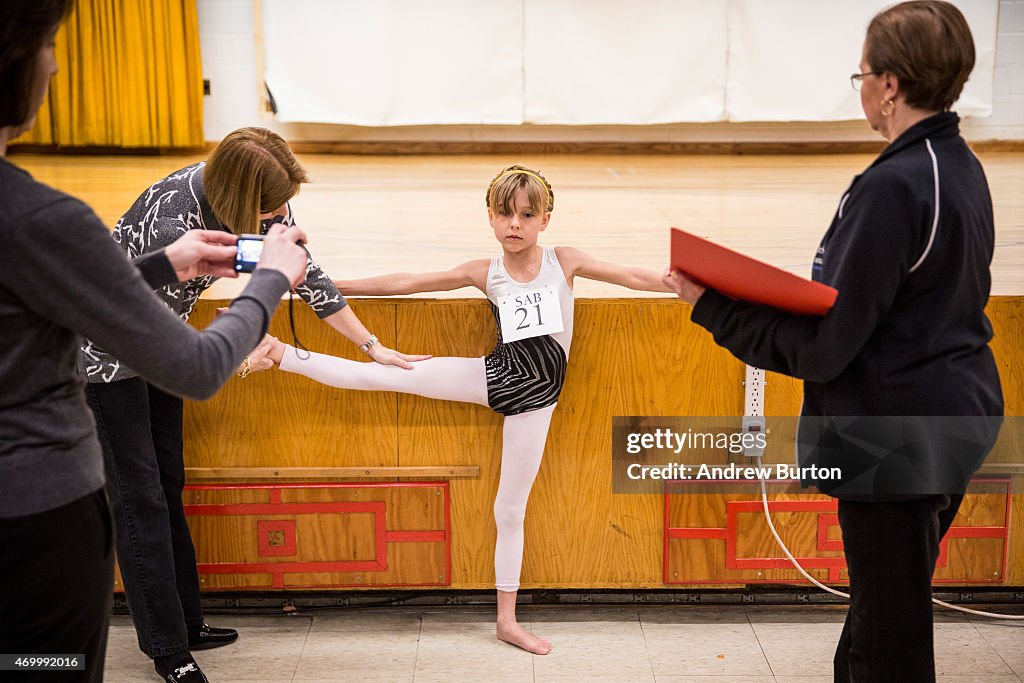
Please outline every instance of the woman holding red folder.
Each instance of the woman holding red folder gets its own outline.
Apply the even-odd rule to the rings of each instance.
[[[731,299],[670,270],[664,282],[694,306],[691,320],[711,331],[716,341],[746,363],[805,380],[801,426],[840,417],[849,424],[895,424],[893,416],[913,416],[923,424],[940,424],[934,416],[956,416],[978,431],[974,443],[934,438],[927,432],[907,448],[917,447],[898,475],[874,476],[870,493],[845,484],[821,490],[838,498],[838,510],[850,580],[851,604],[834,659],[836,681],[934,681],[931,581],[941,542],[961,503],[966,484],[994,442],[1004,407],[999,378],[989,343],[993,332],[984,311],[989,294],[994,235],[992,203],[983,169],[959,133],[958,116],[950,110],[974,66],[974,45],[964,16],[949,2],[925,0],[898,4],[876,15],[869,24],[859,70],[850,77],[870,126],[890,142],[885,151],[847,188],[814,259],[813,278],[840,291],[834,306],[825,317],[804,317]],[[817,455],[835,448],[834,440],[811,445]],[[949,469],[954,460],[963,467],[951,477]],[[904,481],[908,475],[926,484],[915,486]]]

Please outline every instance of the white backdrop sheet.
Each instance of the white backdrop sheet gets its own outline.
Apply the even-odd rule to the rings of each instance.
[[[860,95],[850,88],[848,75],[859,72],[864,35],[871,18],[879,11],[893,4],[890,0],[842,0],[838,2],[815,2],[808,0],[730,0],[729,82],[727,99],[728,117],[730,121],[825,121],[861,119]],[[961,115],[987,116],[991,114],[998,10],[998,0],[951,0],[963,13],[971,28],[976,50],[975,68],[955,108]]]
[[[633,125],[720,121],[830,121],[862,118],[858,95],[849,87],[848,76],[857,70],[865,28],[873,14],[892,3],[885,0],[550,0],[438,0],[432,3],[402,0],[263,0],[264,73],[278,106],[277,120],[369,126],[506,124]],[[970,23],[977,51],[976,67],[956,109],[961,115],[988,116],[991,110],[999,0],[953,0]]]
[[[543,124],[661,124],[685,121],[704,122],[725,119],[725,102],[728,0],[645,0],[629,3],[618,0],[594,0],[584,3],[570,1],[524,0],[524,109],[527,122]]]
[[[278,107],[277,120],[379,126],[442,124],[522,124],[522,5],[520,0],[442,0],[435,2],[405,0],[263,0],[264,74]]]

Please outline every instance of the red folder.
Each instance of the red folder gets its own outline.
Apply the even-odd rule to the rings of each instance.
[[[693,281],[739,300],[774,307],[799,315],[824,316],[834,304],[838,291],[832,287],[805,279],[676,228],[671,228],[671,268],[683,273]]]

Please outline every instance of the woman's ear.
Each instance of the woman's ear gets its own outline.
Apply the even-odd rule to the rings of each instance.
[[[889,72],[884,72],[881,76],[886,100],[896,100],[899,95],[900,90],[899,78],[895,75]]]

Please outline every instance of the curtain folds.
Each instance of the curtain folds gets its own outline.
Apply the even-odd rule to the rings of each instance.
[[[59,71],[51,81],[50,89],[33,129],[18,139],[18,143],[88,147],[198,147],[203,145],[203,86],[196,0],[78,0],[72,13],[56,36],[56,55]]]

